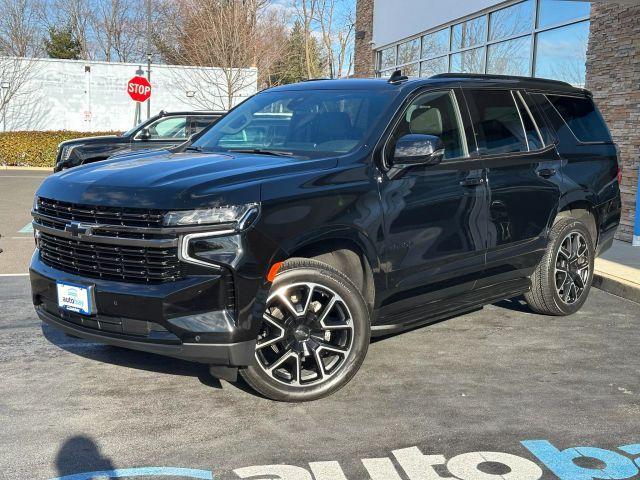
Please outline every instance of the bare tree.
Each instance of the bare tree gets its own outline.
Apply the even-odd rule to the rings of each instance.
[[[277,58],[279,46],[270,41],[270,30],[275,22],[279,30],[285,29],[267,8],[268,0],[180,0],[172,10],[173,18],[167,24],[168,29],[174,30],[158,46],[167,63],[200,67],[217,67],[217,69],[205,68],[189,70],[188,74],[175,72],[181,76],[180,83],[197,93],[192,102],[207,108],[229,108],[235,104],[238,96],[255,82],[255,73],[249,73],[246,68],[256,68],[260,71],[267,71]]]
[[[330,77],[335,78],[347,77],[351,74],[353,65],[350,49],[354,40],[355,16],[352,3],[345,0],[317,0],[316,11],[316,19],[321,35]]]
[[[129,62],[142,58],[145,48],[146,11],[143,0],[96,0],[93,5],[92,25],[95,36],[96,49],[99,57],[109,61]]]
[[[36,60],[29,58],[1,56],[0,61],[0,117],[2,130],[7,129],[7,117],[13,117],[12,113],[18,110],[25,111],[35,107],[37,102],[33,101],[36,93],[35,86],[29,83],[35,71]]]
[[[40,24],[41,12],[41,4],[34,0],[0,0],[0,8],[3,12],[0,16],[0,54],[10,56],[25,57],[34,56],[40,54],[42,49]]]
[[[317,78],[321,76],[321,72],[315,61],[314,43],[315,39],[314,35],[317,16],[320,0],[292,0],[294,9],[296,13],[296,17],[302,26],[304,38],[304,44],[305,64],[307,71],[307,78]]]

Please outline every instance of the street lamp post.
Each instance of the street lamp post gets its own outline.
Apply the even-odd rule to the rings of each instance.
[[[146,0],[147,19],[146,24],[146,44],[147,50],[147,79],[151,84],[151,59],[152,61],[151,39],[152,7],[151,0]],[[151,102],[150,97],[147,101],[147,119],[149,119],[151,115]]]
[[[1,97],[0,100],[0,105],[2,105],[2,115],[3,131],[6,131],[6,106],[5,101],[8,89],[10,88],[10,82],[2,81],[0,84]]]
[[[151,84],[151,61],[152,57],[151,53],[147,53],[147,79]],[[149,119],[151,115],[151,102],[150,97],[147,101],[147,119]]]

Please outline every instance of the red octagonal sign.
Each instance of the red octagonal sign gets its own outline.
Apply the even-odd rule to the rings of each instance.
[[[149,99],[151,95],[151,85],[148,80],[144,77],[140,76],[136,76],[129,80],[127,87],[127,91],[131,98],[135,101],[139,102],[143,102]]]

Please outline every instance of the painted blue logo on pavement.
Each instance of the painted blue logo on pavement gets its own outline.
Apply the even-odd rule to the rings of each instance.
[[[213,480],[213,474],[211,471],[194,469],[169,467],[145,467],[139,468],[120,469],[100,471],[88,472],[57,477],[50,480],[94,480],[106,478],[127,478],[143,476],[176,476],[186,478],[194,479]]]

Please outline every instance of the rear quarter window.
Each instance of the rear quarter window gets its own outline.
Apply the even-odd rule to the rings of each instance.
[[[609,131],[598,109],[590,98],[569,96],[553,95],[546,95],[547,100],[550,102],[577,139],[581,142],[596,142],[600,143],[604,142],[608,143],[612,141]]]

